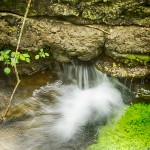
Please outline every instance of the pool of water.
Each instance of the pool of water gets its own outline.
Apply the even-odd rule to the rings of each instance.
[[[56,73],[49,69],[30,76],[21,76],[21,82],[14,97],[12,106],[7,116],[7,118],[0,126],[0,150],[49,150],[82,150],[84,149],[95,140],[98,134],[99,127],[104,125],[113,115],[120,116],[124,109],[125,105],[125,99],[132,98],[128,95],[132,92],[130,88],[126,89],[124,85],[119,82],[115,79],[108,78],[107,76],[100,73],[98,76],[93,73],[93,69],[86,68],[80,67],[72,72],[79,71],[78,75],[85,76],[87,80],[96,77],[100,78],[100,81],[96,80],[97,86],[80,90],[77,85],[72,82],[64,82],[68,76],[66,73],[70,74],[66,68],[65,74],[62,75],[65,80],[59,80],[61,75],[58,76]],[[15,78],[8,76],[0,80],[0,113],[3,114],[12,91],[15,85]],[[88,86],[84,78],[82,84]],[[132,80],[132,84],[136,87],[140,85],[140,83],[136,85]],[[88,69],[90,70],[90,78],[87,74]],[[134,99],[134,102],[140,102],[140,100]],[[142,87],[150,88],[147,84]],[[82,78],[78,77],[81,83]],[[68,68],[71,72],[72,69]]]

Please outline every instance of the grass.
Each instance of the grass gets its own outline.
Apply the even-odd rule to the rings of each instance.
[[[146,104],[135,104],[130,106],[129,106],[118,122],[112,125],[112,124],[107,125],[100,129],[99,137],[98,138],[96,143],[90,146],[89,146],[88,150],[149,150],[150,148],[150,105]]]

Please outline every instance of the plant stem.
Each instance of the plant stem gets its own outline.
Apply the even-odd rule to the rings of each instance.
[[[29,0],[28,3],[24,17],[20,32],[17,45],[15,53],[15,57],[14,58],[15,60],[14,65],[15,73],[17,81],[17,82],[12,93],[8,103],[8,105],[4,114],[1,118],[0,123],[2,123],[6,117],[11,107],[12,101],[14,97],[14,95],[18,87],[20,82],[21,82],[18,72],[17,68],[16,61],[17,56],[20,45],[23,32],[23,31],[25,24],[25,23],[28,13],[31,3],[32,0]]]

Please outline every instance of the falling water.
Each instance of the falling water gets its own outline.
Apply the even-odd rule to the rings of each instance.
[[[130,87],[131,88],[129,88],[131,92],[132,90],[132,88],[133,78],[131,78]]]
[[[10,124],[6,122],[7,126],[3,126],[0,135],[2,138],[5,132],[6,133],[4,137],[8,140],[0,140],[1,150],[18,150],[22,149],[27,150],[49,150],[66,150],[77,149],[79,150],[88,145],[85,144],[92,140],[88,137],[94,138],[94,136],[97,131],[96,128],[106,123],[109,119],[111,117],[118,114],[124,107],[123,97],[128,97],[122,94],[124,91],[123,87],[116,79],[110,78],[100,72],[96,70],[92,64],[83,63],[75,61],[70,64],[55,64],[59,70],[59,75],[61,80],[57,81],[54,83],[49,83],[45,86],[38,89],[33,92],[33,97],[26,100],[25,104],[17,105],[14,106],[14,109],[18,109],[24,105],[26,105],[31,109],[27,111],[24,111],[25,117],[18,121],[17,119]]]
[[[124,81],[124,85],[128,88],[130,92],[132,91],[133,79],[134,78],[125,78]]]
[[[129,78],[125,78],[124,84],[126,87],[127,83],[127,79]]]
[[[74,60],[70,63],[58,63],[57,61],[55,65],[57,69],[57,73],[58,71],[60,72],[60,76],[61,80],[65,81],[66,83],[66,79],[68,81],[70,81],[77,85],[81,89],[87,89],[96,86],[103,80],[107,80],[107,76],[98,71],[97,70],[91,63]]]
[[[145,80],[144,76],[142,79],[141,77],[141,84],[143,84],[144,86],[145,82],[144,80]]]

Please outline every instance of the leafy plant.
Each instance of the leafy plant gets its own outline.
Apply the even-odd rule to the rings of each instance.
[[[44,49],[40,49],[39,55],[38,53],[35,57],[36,60],[40,58],[44,58],[49,56],[49,53],[45,52],[44,53]]]
[[[11,50],[6,49],[2,51],[0,51],[0,61],[4,63],[4,65],[6,65],[5,69],[4,67],[4,71],[6,74],[10,74],[11,70],[10,66],[14,66],[15,61],[17,63],[19,63],[20,59],[22,61],[24,61],[28,63],[30,62],[30,55],[26,52],[27,53],[22,53],[18,52],[16,57],[16,61],[15,58],[16,53],[11,51]]]
[[[7,74],[7,75],[11,73],[11,68],[9,67],[13,66],[13,68],[16,60],[16,63],[19,63],[19,61],[23,61],[29,63],[30,63],[30,54],[29,56],[28,52],[23,53],[19,52],[17,54],[16,59],[15,61],[15,57],[16,53],[8,49],[4,49],[6,50],[0,51],[0,62],[3,62],[6,67],[4,69],[5,74]],[[36,55],[35,54],[35,59],[38,60],[40,58],[44,58],[49,56],[49,53],[45,52],[44,49],[40,49],[39,53]]]

